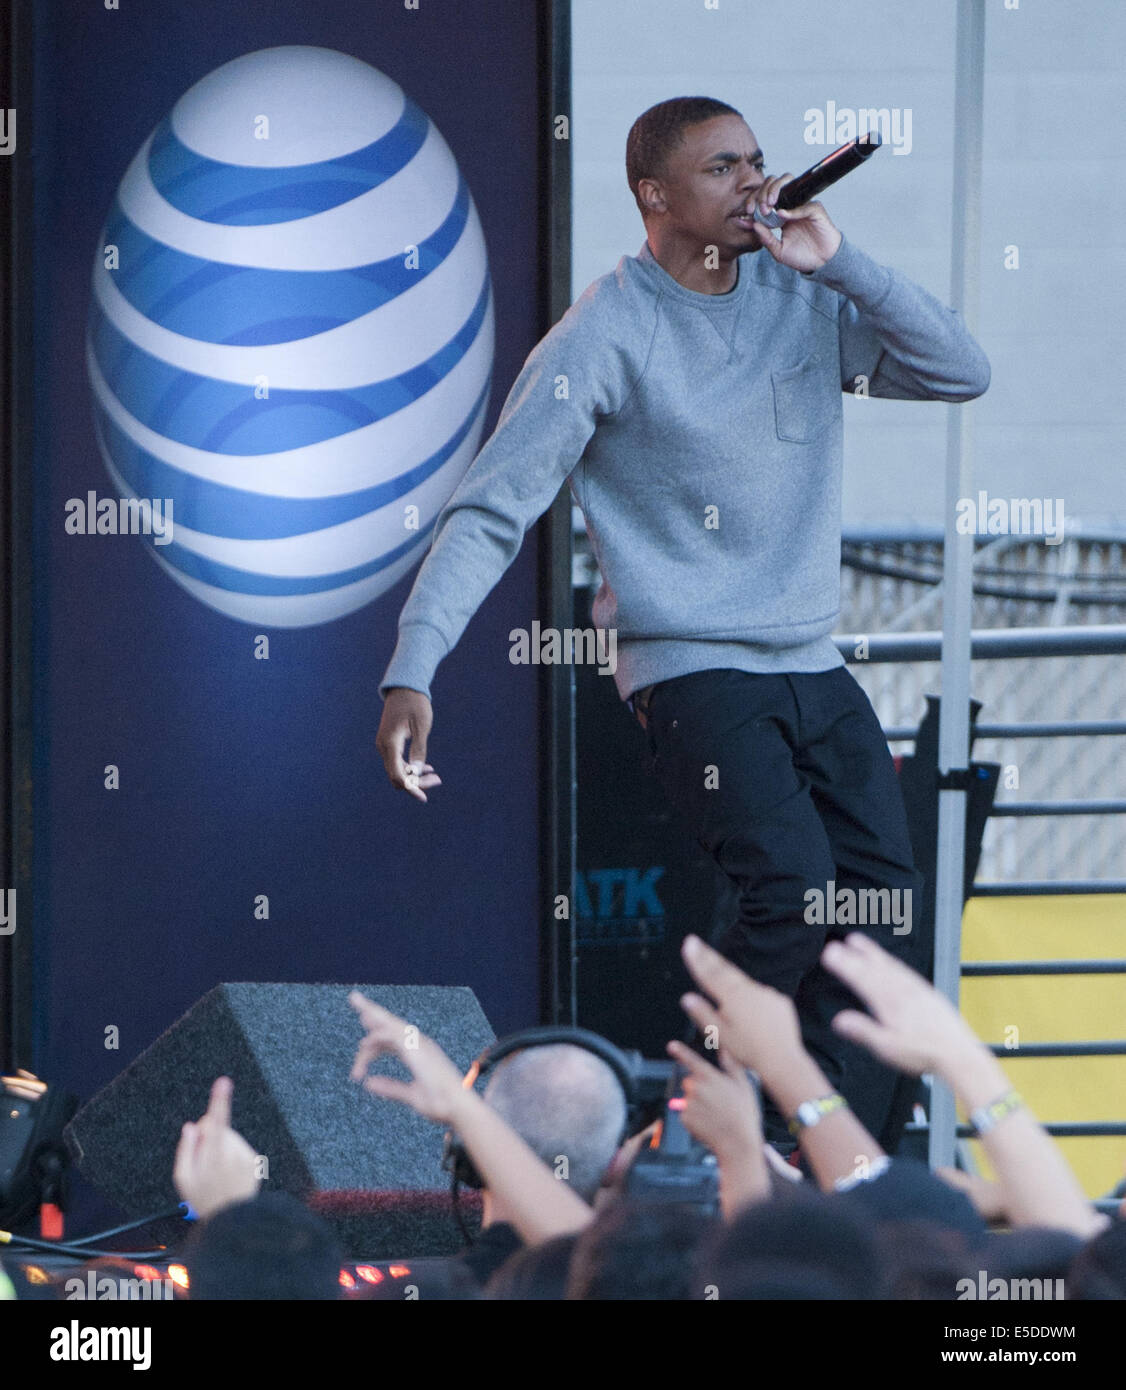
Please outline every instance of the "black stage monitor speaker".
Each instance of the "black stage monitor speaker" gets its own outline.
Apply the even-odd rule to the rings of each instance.
[[[172,1181],[173,1158],[183,1123],[204,1113],[213,1079],[225,1074],[234,1080],[232,1123],[263,1159],[264,1187],[283,1190],[306,1200],[335,1226],[346,1250],[371,1258],[448,1253],[459,1245],[448,1207],[448,1179],[441,1169],[443,1130],[403,1105],[373,1097],[348,1077],[363,1028],[346,998],[352,986],[328,984],[226,983],[211,990],[75,1115],[64,1134],[70,1152],[86,1178],[134,1219],[174,1205],[178,1199]],[[495,1037],[472,991],[461,986],[354,986],[437,1041],[463,1071]],[[384,1059],[374,1069],[409,1080],[409,1073],[394,1059]],[[164,1225],[156,1235],[167,1240],[174,1228]]]

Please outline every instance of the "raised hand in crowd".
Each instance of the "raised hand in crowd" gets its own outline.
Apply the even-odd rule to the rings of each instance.
[[[1057,1146],[1016,1094],[999,1063],[949,1000],[926,980],[861,933],[852,933],[842,942],[829,942],[822,954],[823,965],[841,978],[870,1009],[872,1017],[857,1010],[845,1010],[833,1019],[834,1029],[891,1065],[911,1074],[932,1073],[948,1084],[969,1115],[1001,1184],[1001,1204],[1014,1226],[1056,1227],[1089,1239],[1109,1223],[1090,1203]]]
[[[681,1115],[686,1130],[716,1156],[720,1177],[720,1199],[724,1220],[731,1221],[744,1206],[770,1196],[772,1188],[765,1154],[760,1107],[745,1069],[722,1047],[718,1052],[718,1067],[684,1044],[672,1040],[666,1049],[685,1071],[683,1090],[685,1103]]]
[[[935,1170],[937,1176],[951,1186],[965,1193],[983,1220],[989,1224],[1005,1223],[1009,1220],[1005,1205],[1004,1190],[1000,1183],[976,1174],[971,1174],[956,1168],[940,1167]]]
[[[188,1122],[183,1125],[174,1160],[173,1181],[180,1198],[189,1204],[202,1221],[221,1209],[256,1197],[259,1187],[257,1156],[249,1143],[231,1127],[232,1079],[220,1076],[213,1082],[207,1112],[196,1122]]]
[[[688,936],[681,950],[687,969],[708,998],[692,993],[683,996],[682,1006],[701,1031],[743,1065],[755,1071],[785,1117],[794,1119],[803,1103],[831,1095],[833,1087],[803,1045],[796,1008],[789,996],[755,981],[696,936]],[[862,1172],[868,1172],[885,1153],[847,1105],[840,1106],[812,1127],[800,1129],[799,1141],[822,1190],[828,1190]]]
[[[470,1087],[466,1087],[456,1066],[432,1038],[355,990],[348,997],[366,1031],[356,1053],[350,1077],[373,1095],[400,1102],[428,1118],[456,1130],[488,1189],[506,1202],[517,1230],[528,1245],[582,1229],[593,1218],[593,1210],[564,1180],[557,1178],[517,1133]],[[367,1073],[372,1062],[387,1055],[396,1057],[411,1072],[411,1082]]]

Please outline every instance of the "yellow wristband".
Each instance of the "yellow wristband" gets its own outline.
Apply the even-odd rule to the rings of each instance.
[[[791,1134],[797,1136],[801,1130],[812,1127],[818,1123],[827,1115],[837,1110],[848,1107],[848,1102],[844,1096],[838,1093],[831,1093],[830,1095],[804,1102],[798,1107],[794,1118],[789,1123],[788,1127]]]
[[[974,1110],[969,1117],[969,1123],[979,1138],[992,1130],[1007,1117],[1023,1107],[1023,1099],[1014,1088],[989,1105]]]

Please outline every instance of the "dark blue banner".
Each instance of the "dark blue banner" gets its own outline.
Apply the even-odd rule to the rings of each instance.
[[[536,617],[534,535],[437,676],[430,757],[444,781],[425,806],[390,787],[374,744],[382,708],[376,687],[394,646],[397,618],[441,506],[488,433],[525,356],[546,326],[538,318],[536,8],[523,0],[255,4],[61,0],[35,9],[37,104],[18,158],[35,160],[36,428],[34,893],[38,1072],[86,1097],[104,1084],[200,996],[221,980],[468,984],[500,1033],[538,1019],[537,671],[508,661],[508,632]]]

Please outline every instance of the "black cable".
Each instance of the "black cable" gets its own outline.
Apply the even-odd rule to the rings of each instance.
[[[152,1215],[141,1218],[83,1237],[76,1238],[67,1242],[68,1245],[81,1246],[105,1239],[148,1224],[176,1216],[184,1216],[184,1203],[178,1203],[177,1205]]]
[[[904,554],[903,546],[873,542],[842,541],[842,543],[842,555],[851,555],[852,561],[845,562],[865,563],[865,551],[880,556],[889,556],[900,561],[901,565],[919,564],[933,567],[937,572],[934,580],[918,572],[898,571],[889,564],[888,577],[918,578],[918,582],[936,582],[941,578],[942,556]],[[1056,574],[1039,569],[1019,568],[1012,566],[974,564],[974,574],[1002,578],[1043,580],[1062,577]],[[1068,583],[1106,584],[1119,581],[1121,577],[1118,572],[1100,573],[1085,572],[1067,575]]]
[[[165,1259],[169,1253],[166,1247],[151,1251],[124,1251],[72,1246],[64,1243],[37,1240],[29,1237],[20,1237],[0,1246],[0,1252],[18,1254],[58,1254],[70,1256],[82,1261],[98,1258],[114,1258],[129,1261],[148,1261]]]
[[[462,1214],[460,1206],[460,1183],[455,1170],[451,1179],[451,1196],[454,1215],[466,1248],[471,1247],[473,1241]]]
[[[842,564],[857,571],[906,582],[923,584],[933,587],[943,581],[942,572],[928,573],[866,559],[842,552]],[[994,585],[973,583],[973,596],[1046,604],[1055,602],[1058,597],[1058,588],[1023,590]],[[1068,597],[1069,604],[1079,607],[1088,606],[1117,607],[1126,606],[1126,591],[1111,594],[1071,593]],[[1008,571],[1012,578],[1042,581],[1055,577],[1030,572]]]
[[[100,1258],[117,1258],[140,1261],[163,1258],[168,1253],[167,1246],[151,1252],[108,1250],[93,1247],[93,1243],[174,1216],[186,1216],[183,1202],[174,1207],[73,1240],[55,1241],[12,1234],[9,1241],[0,1245],[0,1251],[24,1249],[28,1252],[62,1254],[83,1259]]]
[[[913,554],[904,550],[910,543],[897,543],[843,539],[842,549],[858,552],[872,552],[878,555],[903,558],[907,560],[941,567],[941,555]],[[1005,577],[1044,576],[1043,570],[997,565],[979,565],[975,563],[975,573]],[[1086,572],[1069,576],[1075,582],[1103,583],[1116,580],[1120,577],[1117,573]],[[1028,537],[1027,544],[1037,543],[1037,537]]]

